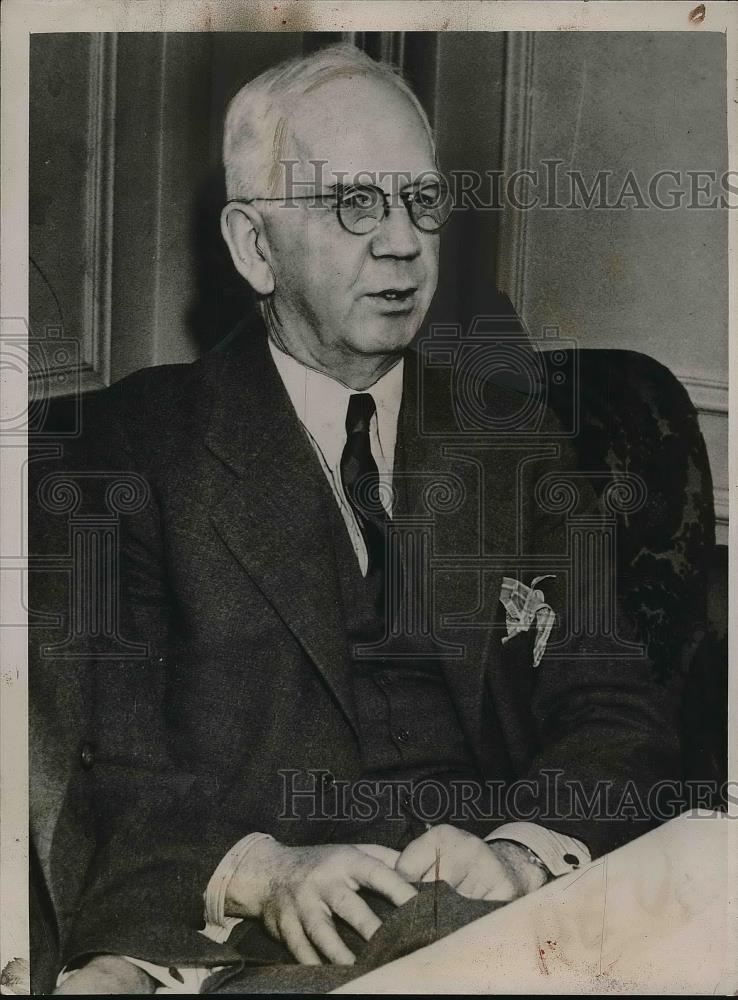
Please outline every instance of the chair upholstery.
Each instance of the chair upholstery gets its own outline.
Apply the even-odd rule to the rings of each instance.
[[[617,562],[621,593],[638,626],[639,640],[646,643],[658,675],[664,679],[679,670],[682,653],[706,627],[706,563],[715,541],[713,494],[709,462],[694,406],[683,386],[667,368],[646,355],[624,350],[578,350],[580,429],[575,441],[582,470],[610,472],[614,477],[627,473],[639,475],[646,485],[645,503],[637,511],[619,517],[617,537]],[[551,385],[548,399],[566,427],[572,424],[573,392]],[[592,477],[595,490],[602,493],[604,479]]]
[[[565,426],[573,424],[575,399],[579,405],[579,431],[575,440],[581,469],[591,472],[628,473],[639,475],[646,485],[645,503],[635,512],[618,516],[616,554],[619,592],[636,628],[636,640],[645,644],[657,675],[669,692],[677,723],[682,731],[684,778],[723,782],[727,776],[727,640],[709,627],[707,606],[708,573],[715,551],[715,519],[712,481],[708,457],[696,410],[683,386],[667,368],[646,355],[631,351],[578,350],[579,394],[549,379],[549,401]],[[592,476],[593,487],[601,494],[605,479]],[[574,370],[571,359],[564,359],[559,368]]]

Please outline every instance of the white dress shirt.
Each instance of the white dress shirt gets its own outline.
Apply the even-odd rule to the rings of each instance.
[[[275,346],[270,339],[270,351],[298,418],[314,449],[329,483],[344,520],[363,575],[367,573],[368,557],[362,532],[343,488],[340,471],[340,463],[347,437],[345,424],[349,398],[357,392],[336,379],[304,365]],[[380,491],[382,501],[391,517],[392,481],[399,412],[402,395],[404,360],[400,360],[365,391],[373,396],[376,409],[369,428],[371,449],[378,469],[380,483],[387,488]]]
[[[269,340],[270,352],[297,416],[313,447],[344,519],[362,574],[367,575],[368,557],[362,533],[343,489],[340,472],[340,461],[347,437],[345,423],[349,398],[356,391],[336,379],[306,366],[278,348]],[[401,360],[365,391],[373,396],[377,409],[370,426],[370,444],[381,482],[391,488],[405,363]],[[487,837],[488,842],[498,839],[514,841],[529,849],[554,876],[566,874],[590,860],[589,852],[581,842],[531,822],[515,822],[501,825]],[[218,865],[204,893],[205,929],[201,932],[213,941],[224,943],[239,919],[224,914],[224,900],[230,879],[252,845],[268,835],[251,832],[232,847]],[[134,958],[128,958],[162,984],[157,993],[196,993],[214,968],[186,968],[171,970]],[[382,490],[382,500],[391,495],[391,489]],[[391,502],[386,502],[388,514],[392,515]]]

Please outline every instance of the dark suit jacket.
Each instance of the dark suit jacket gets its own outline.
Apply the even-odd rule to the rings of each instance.
[[[281,818],[281,769],[322,769],[349,781],[363,773],[327,506],[335,501],[269,356],[263,331],[256,326],[194,364],[144,370],[108,390],[87,422],[92,444],[90,463],[106,471],[135,472],[148,483],[152,498],[143,511],[123,517],[122,635],[149,644],[149,656],[99,660],[94,671],[95,699],[88,740],[96,747],[95,765],[89,772],[95,812],[97,847],[73,929],[63,948],[66,961],[94,952],[116,952],[170,965],[259,961],[242,935],[240,949],[211,943],[201,936],[203,891],[221,856],[248,831],[265,830],[288,844],[310,844],[331,839],[334,823]],[[521,549],[534,555],[528,576],[546,572],[546,557],[566,552],[565,515],[540,509],[533,486],[544,472],[572,467],[574,459],[566,441],[538,443],[520,469],[508,435],[486,443],[473,435],[460,435],[449,369],[424,368],[421,394],[415,353],[408,352],[397,446],[398,514],[424,511],[427,484],[446,472],[462,485],[462,499],[434,517],[434,552],[449,559],[435,579],[436,619],[455,612],[458,621],[439,627],[439,636],[462,652],[443,663],[448,686],[482,773],[493,779],[491,734],[496,716],[515,775],[534,778],[551,768],[590,791],[603,778],[617,791],[631,778],[643,789],[662,777],[675,777],[676,741],[660,710],[661,695],[644,660],[545,660],[534,672],[530,661],[533,631],[501,644],[499,595],[502,575],[522,576],[514,557]],[[596,856],[643,831],[647,824],[564,818],[564,802],[547,824],[584,840]],[[487,403],[499,417],[521,409],[515,390],[493,385]],[[557,612],[566,604],[561,573],[549,597]],[[472,561],[481,554],[498,559],[481,578]],[[554,418],[547,414],[542,430],[556,430]],[[425,432],[444,428],[451,436]]]

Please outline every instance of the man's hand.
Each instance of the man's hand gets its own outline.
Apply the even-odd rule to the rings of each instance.
[[[407,846],[396,863],[396,871],[411,882],[443,880],[467,898],[508,902],[540,887],[545,882],[545,874],[540,867],[530,861],[526,849],[520,845],[506,841],[495,841],[488,843],[473,835],[449,825],[435,826]]]
[[[61,985],[54,990],[54,994],[85,995],[128,994],[152,994],[156,988],[156,983],[147,973],[121,956],[111,955],[97,955],[82,967],[70,973]]]
[[[225,903],[226,915],[260,917],[271,935],[285,944],[298,962],[310,965],[321,964],[321,954],[335,964],[353,965],[355,957],[341,939],[333,923],[332,914],[337,915],[353,927],[365,940],[369,940],[382,922],[356,892],[361,887],[371,889],[383,895],[398,907],[416,895],[416,889],[387,864],[367,851],[348,845],[290,847],[270,840],[256,844],[246,855],[229,883]]]

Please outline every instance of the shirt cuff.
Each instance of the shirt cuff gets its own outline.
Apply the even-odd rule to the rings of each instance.
[[[216,943],[224,943],[235,926],[240,922],[240,918],[225,916],[225,900],[228,886],[233,875],[248,852],[255,843],[265,839],[274,840],[269,834],[257,832],[248,835],[237,842],[227,853],[218,865],[209,882],[204,895],[205,927],[201,933]]]
[[[485,841],[504,840],[516,842],[527,848],[540,859],[543,864],[554,877],[568,874],[591,861],[590,853],[586,846],[576,839],[556,832],[538,824],[526,822],[513,822],[504,824],[485,837]]]

